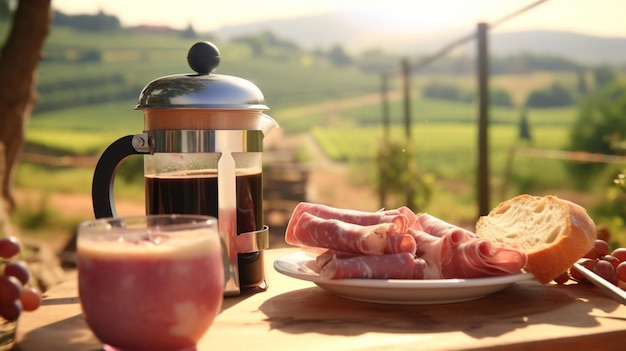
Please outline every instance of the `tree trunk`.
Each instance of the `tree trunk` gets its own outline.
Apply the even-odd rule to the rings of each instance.
[[[0,54],[0,142],[4,147],[4,158],[0,172],[5,172],[0,177],[0,201],[4,202],[5,210],[11,212],[14,207],[14,199],[11,191],[14,172],[23,146],[25,127],[37,100],[37,95],[35,91],[37,66],[42,56],[42,49],[49,30],[51,19],[51,0],[23,0],[18,2],[18,6],[14,16],[10,34]]]
[[[8,210],[6,201],[0,198],[0,236],[16,236],[17,230],[13,226],[10,220],[10,213]],[[5,150],[4,146],[2,142],[0,142],[0,182],[3,182],[4,174],[6,173],[4,169],[5,161]]]

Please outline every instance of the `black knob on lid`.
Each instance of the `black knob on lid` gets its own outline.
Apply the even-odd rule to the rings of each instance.
[[[192,69],[199,74],[209,74],[219,65],[221,58],[218,48],[213,44],[209,42],[196,42],[190,49],[187,56],[187,60],[190,67]]]

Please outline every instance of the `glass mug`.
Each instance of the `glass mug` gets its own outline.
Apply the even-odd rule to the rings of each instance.
[[[198,342],[212,324],[222,305],[225,279],[223,244],[217,231],[217,221],[214,217],[194,215],[149,215],[123,218],[107,218],[82,222],[78,228],[77,255],[79,296],[84,317],[91,330],[104,345],[104,350],[163,351],[195,350]]]

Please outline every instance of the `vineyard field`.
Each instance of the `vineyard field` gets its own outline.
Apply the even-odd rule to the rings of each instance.
[[[415,124],[412,130],[412,141],[416,149],[418,165],[421,172],[434,174],[437,178],[451,180],[458,179],[465,180],[474,178],[477,156],[477,130],[473,124],[431,124]],[[383,138],[383,132],[380,127],[338,128],[329,128],[317,127],[312,130],[313,136],[328,157],[336,161],[366,164],[374,161],[378,147]],[[549,150],[562,150],[568,145],[568,127],[546,126],[534,129],[532,141],[519,140],[516,125],[494,125],[489,128],[490,169],[494,175],[501,176],[505,173],[510,149],[517,147],[530,147]],[[514,162],[516,177],[533,177],[535,183],[547,186],[562,183],[566,175],[561,161],[517,157]],[[405,138],[404,129],[398,126],[390,128],[389,138],[400,139]],[[548,166],[551,172],[533,172],[537,169],[546,169]]]

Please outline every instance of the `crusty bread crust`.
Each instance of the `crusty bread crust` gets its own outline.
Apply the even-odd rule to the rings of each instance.
[[[534,228],[526,226],[528,233],[518,234],[520,238],[526,235],[532,235],[538,237],[546,238],[546,242],[541,242],[534,245],[519,245],[518,249],[526,252],[528,260],[525,266],[525,270],[534,274],[541,283],[548,283],[572,266],[576,261],[587,253],[593,246],[596,239],[596,226],[584,208],[570,201],[549,195],[544,197],[534,196],[524,194],[503,202],[498,205],[486,216],[480,218],[476,226],[476,234],[493,242],[514,245],[516,240],[510,240],[511,234],[506,232],[506,228],[499,226],[501,222],[505,223],[511,220],[515,214],[512,209],[521,206],[543,205],[549,203],[553,208],[558,207],[560,212],[557,218],[553,216],[551,226],[560,230],[558,235],[552,240],[547,237],[554,233],[532,232]]]

